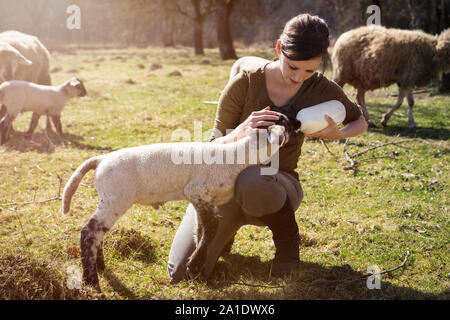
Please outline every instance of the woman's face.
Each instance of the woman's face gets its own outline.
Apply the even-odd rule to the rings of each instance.
[[[293,60],[288,59],[281,51],[281,45],[279,40],[277,43],[276,51],[280,62],[280,69],[284,83],[289,86],[300,87],[304,81],[311,77],[317,70],[322,60],[321,57],[314,58],[309,60],[303,60],[299,61]]]

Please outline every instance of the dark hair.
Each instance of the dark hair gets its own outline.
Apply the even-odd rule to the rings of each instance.
[[[323,57],[323,68],[325,70],[329,62],[328,47],[330,43],[329,36],[329,30],[327,24],[322,18],[305,13],[306,14],[300,14],[294,17],[287,22],[280,36],[281,46],[281,51],[288,59],[298,61],[303,60],[307,60],[319,57]]]

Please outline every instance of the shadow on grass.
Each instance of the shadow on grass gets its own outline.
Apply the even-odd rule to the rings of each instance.
[[[355,270],[349,265],[327,267],[316,263],[303,262],[290,274],[281,278],[269,278],[270,262],[261,262],[259,257],[232,254],[224,258],[224,261],[219,261],[207,285],[214,289],[225,289],[230,296],[237,299],[292,299],[296,300],[325,299],[450,299],[450,294],[449,290],[437,295],[431,294],[410,288],[391,284],[385,281],[401,274],[401,268],[390,274],[381,274],[381,289],[368,290],[367,285],[367,279],[363,273]],[[246,282],[245,278],[249,279],[249,283]]]
[[[388,135],[389,136],[394,136],[398,135],[402,137],[418,138],[438,140],[448,140],[450,136],[450,130],[446,126],[445,120],[443,119],[442,108],[430,108],[416,103],[414,107],[415,113],[419,117],[414,117],[418,128],[412,129],[408,126],[408,105],[404,103],[392,116],[386,127],[383,127],[380,122],[383,115],[385,113],[391,109],[395,102],[394,100],[392,104],[382,104],[378,103],[369,105],[368,108],[372,121],[374,121],[378,128],[371,128],[370,131]],[[425,123],[435,125],[434,127],[425,127],[421,126],[421,123]]]
[[[438,140],[442,140],[447,141],[450,137],[450,130],[443,128],[435,128],[419,127],[412,129],[408,127],[394,126],[388,126],[381,129],[370,129],[377,132],[383,133],[388,136],[396,136],[413,138],[417,138]]]
[[[110,152],[116,150],[110,147],[100,147],[82,143],[83,138],[79,136],[68,133],[64,133],[62,138],[52,131],[50,132],[37,132],[33,133],[32,140],[25,140],[25,132],[14,131],[9,140],[3,145],[9,150],[13,150],[21,152],[28,152],[51,153],[55,151],[56,146],[63,145],[69,145],[82,150],[93,150],[103,152]]]
[[[140,298],[136,295],[126,286],[122,283],[120,279],[115,276],[107,267],[102,273],[102,276],[107,280],[109,284],[114,290],[116,292],[122,296],[127,298],[131,300],[136,300]]]

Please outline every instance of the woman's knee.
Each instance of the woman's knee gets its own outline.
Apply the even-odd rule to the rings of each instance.
[[[241,206],[242,210],[247,214],[251,216],[260,216],[278,211],[283,205],[287,198],[287,194],[285,188],[279,184],[275,175],[261,175],[260,168],[259,166],[252,166],[242,171],[238,177],[236,183],[236,188],[235,197]]]

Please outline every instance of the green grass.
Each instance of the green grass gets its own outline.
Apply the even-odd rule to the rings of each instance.
[[[176,285],[170,285],[166,266],[171,243],[187,205],[186,201],[166,203],[157,213],[151,207],[133,206],[105,238],[105,257],[107,269],[100,277],[103,296],[87,290],[68,290],[66,283],[70,276],[68,268],[81,265],[78,249],[81,229],[95,209],[98,198],[92,182],[92,171],[85,177],[73,200],[71,214],[62,216],[60,200],[25,205],[21,202],[48,200],[59,194],[59,175],[65,183],[76,167],[89,157],[119,148],[169,141],[175,129],[186,129],[193,133],[194,121],[202,121],[204,132],[212,127],[216,106],[203,104],[203,100],[217,100],[226,82],[232,61],[220,61],[218,50],[207,50],[204,57],[195,57],[191,49],[131,48],[127,49],[75,49],[52,53],[52,68],[62,68],[52,74],[54,84],[59,84],[74,74],[83,79],[88,92],[87,97],[68,101],[62,115],[64,142],[53,134],[44,134],[45,121],[41,120],[31,142],[23,138],[30,119],[30,113],[19,116],[14,125],[16,131],[9,142],[0,148],[0,298],[39,299],[391,299],[448,299],[450,290],[449,231],[449,96],[430,93],[416,95],[415,118],[418,128],[410,131],[407,124],[407,109],[405,105],[394,114],[386,129],[371,130],[345,143],[335,141],[326,143],[331,153],[319,141],[309,140],[304,144],[298,170],[305,197],[296,215],[302,237],[300,266],[289,276],[279,279],[269,279],[270,263],[274,255],[271,233],[267,228],[245,226],[238,233],[230,256],[220,259],[209,282],[184,281]],[[370,93],[366,97],[370,114],[376,123],[397,99],[388,95],[396,92],[395,86]],[[376,265],[383,271],[401,265],[407,251],[411,253],[405,267],[381,276],[382,290],[367,290],[366,280],[353,280],[367,273],[368,266]],[[356,170],[343,170],[349,164],[345,159],[344,148],[352,155],[367,148],[396,141],[403,143],[383,146],[354,159],[361,160]],[[250,49],[237,54],[272,56],[271,50]],[[353,100],[356,90],[346,86],[346,91]],[[161,63],[162,68],[151,70],[152,63]],[[178,70],[182,76],[169,76]]]

